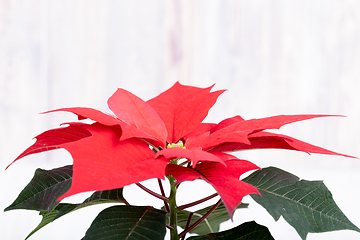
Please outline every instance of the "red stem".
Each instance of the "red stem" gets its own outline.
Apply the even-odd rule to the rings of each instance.
[[[166,227],[171,230],[173,230],[175,228],[167,224]]]
[[[194,228],[200,223],[214,211],[220,204],[222,200],[220,199],[209,211],[193,224],[189,227],[184,230],[184,231],[179,234],[180,239],[181,238],[185,236],[187,232],[191,231]]]
[[[126,205],[130,205],[124,198],[123,200],[125,204]]]
[[[219,193],[215,193],[209,196],[194,202],[180,206],[176,209],[180,210],[187,209],[185,208],[191,207],[204,202],[213,198],[217,196],[218,194]]]
[[[194,213],[192,211],[189,215],[185,228],[186,230],[188,228],[191,222],[192,217]],[[182,240],[186,239],[185,238],[185,234],[182,238]]]
[[[168,198],[157,193],[147,188],[141,184],[140,183],[136,183],[137,187],[138,186],[145,191],[150,194],[164,201],[168,201],[169,200]]]
[[[166,197],[165,196],[165,194],[162,183],[160,179],[158,179],[158,182],[162,196]],[[170,208],[167,201],[164,200],[164,205],[167,213],[170,213]]]

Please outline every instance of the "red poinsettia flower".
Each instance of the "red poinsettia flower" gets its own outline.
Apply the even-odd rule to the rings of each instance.
[[[286,115],[257,119],[245,120],[238,116],[226,119],[218,124],[202,123],[219,96],[224,90],[210,92],[213,86],[206,88],[200,88],[182,85],[177,82],[174,86],[149,101],[144,101],[131,93],[123,89],[119,89],[108,99],[108,105],[114,115],[106,114],[92,108],[66,108],[54,110],[48,112],[63,111],[71,112],[77,115],[79,120],[86,119],[94,120],[93,125],[80,122],[68,123],[66,127],[62,127],[44,132],[36,137],[37,141],[16,158],[13,162],[27,155],[64,147],[73,157],[73,175],[71,187],[59,200],[81,192],[107,190],[122,187],[145,180],[153,178],[163,179],[167,175],[171,175],[180,183],[184,181],[191,181],[199,178],[204,180],[214,187],[222,199],[228,211],[230,216],[246,195],[259,193],[255,187],[238,179],[243,173],[260,168],[249,161],[239,159],[227,153],[240,150],[259,148],[275,148],[296,150],[311,153],[333,154],[342,155],[319,147],[314,146],[287,136],[263,131],[267,129],[277,129],[286,124],[298,121],[324,116],[326,115]]]

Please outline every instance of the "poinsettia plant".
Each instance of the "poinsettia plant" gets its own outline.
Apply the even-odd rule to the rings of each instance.
[[[268,129],[277,129],[284,125],[295,122],[330,115],[284,115],[255,119],[245,120],[239,116],[228,118],[216,124],[203,122],[209,111],[224,90],[210,92],[213,87],[203,88],[182,85],[178,82],[169,89],[152,99],[145,101],[123,89],[119,89],[108,99],[108,105],[113,114],[109,114],[90,108],[63,108],[47,112],[67,111],[77,115],[79,121],[66,123],[59,128],[46,131],[36,137],[36,142],[17,157],[14,162],[28,155],[60,148],[66,149],[72,155],[73,165],[47,170],[37,169],[33,178],[16,199],[5,211],[16,209],[27,209],[39,211],[43,218],[39,225],[29,234],[27,238],[49,223],[77,209],[100,203],[119,203],[100,212],[87,231],[83,239],[164,239],[168,227],[171,239],[185,239],[187,233],[198,234],[186,239],[273,239],[268,229],[252,221],[226,231],[219,232],[219,224],[232,218],[235,210],[248,207],[242,201],[245,196],[249,195],[269,212],[274,219],[278,220],[281,216],[296,229],[301,238],[306,239],[308,232],[323,232],[344,229],[354,230],[360,232],[359,228],[352,224],[335,203],[330,192],[322,181],[312,181],[300,180],[297,176],[275,167],[261,168],[247,160],[239,159],[230,153],[243,150],[269,148],[295,150],[304,152],[352,157],[315,146],[285,135],[264,131]],[[208,183],[215,189],[216,193],[194,202],[179,206],[176,201],[176,192],[183,182],[200,179]],[[134,206],[123,197],[123,188],[135,184],[154,197],[161,199],[165,204],[160,210],[150,206]],[[63,199],[76,194],[91,191],[95,191],[92,195],[79,204],[62,203]],[[192,212],[186,209],[213,198],[218,198],[217,204]],[[160,193],[146,187],[140,183],[149,179],[157,179]],[[168,181],[171,189],[166,193],[163,186],[164,181]],[[247,177],[240,179],[242,174],[252,171]],[[85,118],[93,121],[84,123]]]

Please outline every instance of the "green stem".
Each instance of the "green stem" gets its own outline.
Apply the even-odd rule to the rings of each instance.
[[[170,230],[170,236],[171,240],[179,240],[179,236],[177,230],[177,212],[178,212],[176,204],[176,195],[177,187],[175,183],[175,179],[171,176],[168,176],[168,178],[170,182],[171,190],[168,202],[169,203],[170,211],[169,216],[170,214],[170,226],[174,229]]]

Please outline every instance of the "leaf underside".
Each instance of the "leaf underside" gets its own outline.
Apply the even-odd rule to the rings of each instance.
[[[217,233],[213,233],[202,236],[198,236],[187,238],[187,240],[274,240],[268,229],[264,226],[258,224],[254,221],[250,221],[252,222],[247,222],[240,225],[232,229],[225,231]]]
[[[166,233],[166,225],[165,221],[167,212],[147,206],[113,206],[103,210],[95,219],[86,233],[82,240],[111,240],[126,239],[149,240],[163,240]]]
[[[44,211],[51,211],[55,208],[58,203],[56,200],[59,196],[63,195],[71,186],[72,172],[72,165],[66,166],[50,170],[36,169],[34,176],[26,187],[22,191],[14,202],[3,211],[7,211],[17,209],[22,209]]]
[[[335,203],[330,192],[322,181],[313,181],[301,180],[300,182],[298,177],[275,167],[270,167],[254,172],[242,181],[252,184],[258,189],[262,196],[253,194],[250,196],[266,209],[276,221],[282,216],[290,225],[294,227],[302,239],[306,239],[308,232],[316,233],[323,232],[346,229],[353,230],[360,232],[359,228],[352,224]]]

